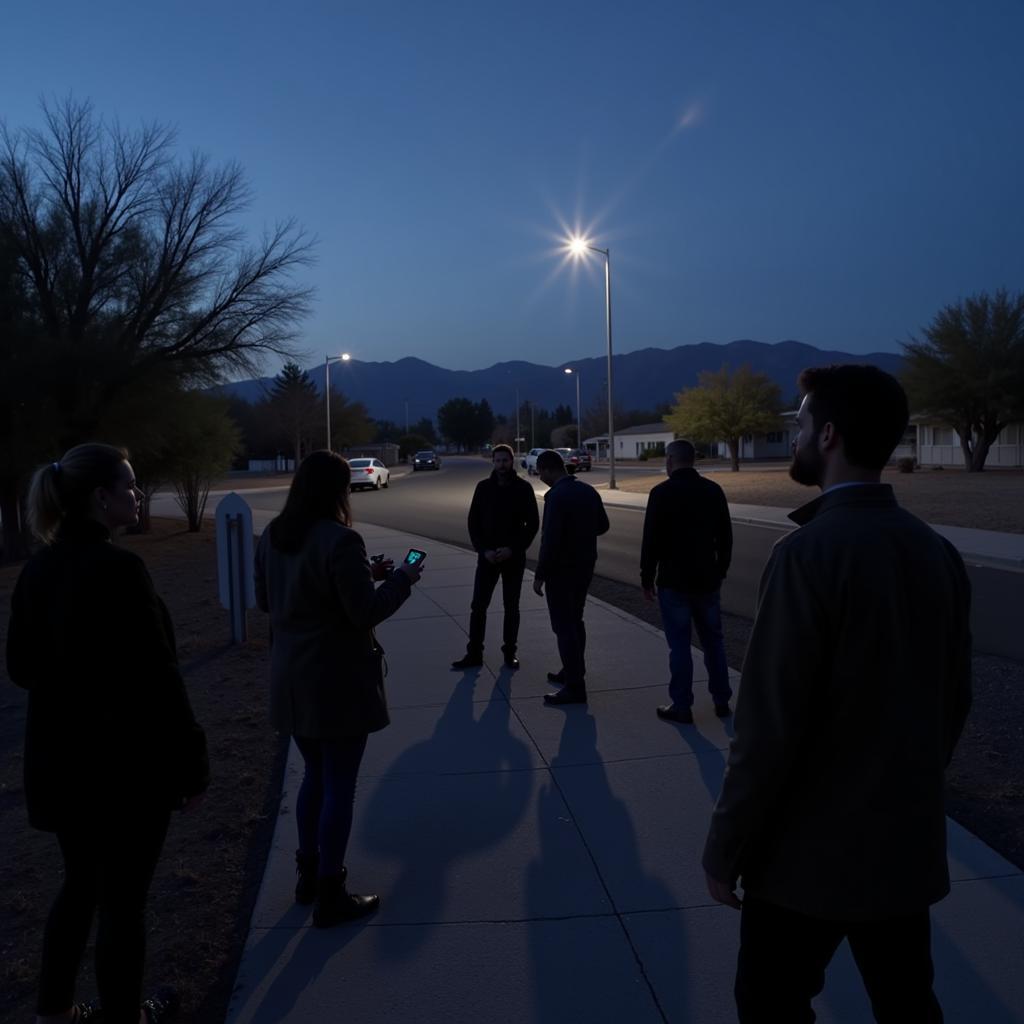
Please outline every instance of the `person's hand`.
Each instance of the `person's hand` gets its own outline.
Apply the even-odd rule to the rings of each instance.
[[[495,553],[497,562],[502,562],[508,559],[512,556],[512,549],[508,547],[502,547],[497,549]]]
[[[543,581],[539,578],[535,577],[533,583],[533,589],[534,593],[538,596],[543,596]]]
[[[492,564],[496,563],[497,559],[497,550],[487,550],[483,552],[485,560]]]
[[[404,562],[397,568],[396,572],[405,574],[408,578],[411,585],[415,584],[420,580],[422,573],[422,564],[412,565]]]
[[[654,602],[656,597],[656,593],[654,588],[650,587],[643,587],[643,594],[645,598],[648,602]]]
[[[736,885],[735,881],[727,882],[716,879],[706,872],[706,880],[709,893],[715,901],[738,910],[743,906],[735,891]]]
[[[180,809],[182,813],[188,813],[195,809],[203,800],[205,793],[199,793],[186,799]]]
[[[372,577],[374,581],[381,581],[387,578],[394,566],[394,559],[385,559],[371,562],[371,567]]]

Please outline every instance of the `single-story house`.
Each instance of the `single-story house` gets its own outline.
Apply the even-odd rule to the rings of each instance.
[[[917,448],[916,455],[920,466],[950,466],[962,468],[964,463],[959,434],[953,428],[925,416],[914,417],[917,434]],[[1024,422],[1007,424],[990,448],[985,464],[986,468],[1024,468]]]
[[[615,458],[630,459],[640,458],[643,452],[664,452],[664,446],[676,438],[674,432],[663,423],[654,423],[634,426],[615,431]],[[601,439],[607,449],[607,437]]]

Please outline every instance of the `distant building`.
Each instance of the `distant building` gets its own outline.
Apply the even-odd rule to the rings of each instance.
[[[642,453],[663,454],[665,446],[675,438],[674,432],[662,422],[634,426],[615,431],[615,458],[630,459],[641,459]],[[605,452],[607,449],[607,437],[599,439],[604,442]]]
[[[916,454],[919,466],[946,466],[962,468],[964,463],[959,434],[953,428],[927,416],[914,417],[918,441]],[[1010,424],[1004,428],[990,448],[985,464],[986,468],[1024,468],[1024,422]]]

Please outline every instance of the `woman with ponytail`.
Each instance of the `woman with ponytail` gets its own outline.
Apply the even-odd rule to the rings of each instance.
[[[209,783],[205,737],[194,717],[178,667],[171,621],[141,558],[111,543],[115,530],[138,522],[138,494],[126,451],[103,444],[82,444],[36,471],[29,490],[27,519],[43,546],[23,568],[13,594],[7,646],[7,670],[13,682],[29,691],[24,768],[29,824],[55,834],[64,860],[64,880],[44,930],[37,1022],[102,1020],[106,1024],[162,1024],[176,1008],[177,996],[167,989],[141,1000],[145,937],[145,901],[173,809],[192,807]],[[74,1003],[74,983],[95,914],[97,918],[96,977],[100,1003]]]

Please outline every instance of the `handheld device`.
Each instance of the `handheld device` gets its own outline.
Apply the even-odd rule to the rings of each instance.
[[[404,560],[404,564],[411,566],[420,566],[427,555],[424,551],[412,548],[408,552]]]

